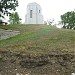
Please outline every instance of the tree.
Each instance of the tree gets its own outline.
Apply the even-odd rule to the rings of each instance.
[[[54,19],[48,19],[47,22],[48,25],[53,25],[54,21]]]
[[[9,20],[10,24],[20,24],[21,22],[20,23],[21,19],[16,11],[15,13],[14,13],[12,13],[10,17],[9,15]]]
[[[0,24],[2,22],[1,18],[0,20]]]
[[[63,24],[63,28],[68,29],[75,29],[75,12],[73,11],[69,12],[68,12],[62,15],[61,16],[61,23]]]
[[[7,16],[11,14],[10,11],[11,10],[16,10],[16,8],[18,5],[18,0],[0,0],[0,17],[4,17],[5,13]]]
[[[44,24],[47,25],[47,23],[48,22],[44,21]]]

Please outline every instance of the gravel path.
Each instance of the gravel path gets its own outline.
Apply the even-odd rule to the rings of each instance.
[[[0,40],[6,39],[14,36],[20,34],[20,31],[10,30],[8,30],[0,29]]]

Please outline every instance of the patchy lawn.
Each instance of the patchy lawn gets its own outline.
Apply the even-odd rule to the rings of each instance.
[[[20,31],[21,34],[18,35],[14,37],[12,37],[8,39],[4,40],[0,40],[0,48],[1,52],[3,50],[18,51],[23,52],[27,54],[27,53],[30,54],[40,54],[44,53],[46,54],[50,52],[51,51],[60,51],[65,52],[63,51],[67,52],[71,52],[74,53],[75,47],[75,31],[73,30],[63,29],[59,29],[51,26],[43,25],[9,25],[7,26],[0,26],[0,28],[7,29],[17,30]]]

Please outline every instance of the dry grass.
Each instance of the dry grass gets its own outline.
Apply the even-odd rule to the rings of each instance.
[[[60,29],[53,27],[45,25],[10,25],[6,26],[0,26],[0,28],[7,29],[18,30],[22,33],[14,37],[4,40],[0,40],[0,51],[3,50],[14,51],[18,51],[28,54],[36,55],[41,54],[47,54],[51,52],[49,51],[60,51],[70,53],[74,53],[75,47],[75,32],[74,30]]]

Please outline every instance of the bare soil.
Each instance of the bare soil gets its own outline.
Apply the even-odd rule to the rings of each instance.
[[[0,51],[0,75],[17,75],[17,73],[20,75],[27,75],[25,74],[32,75],[71,75],[71,73],[75,73],[75,55],[73,54],[67,54],[59,52],[50,52],[50,54],[47,54],[36,56],[27,55],[23,53],[17,52],[2,51]]]

